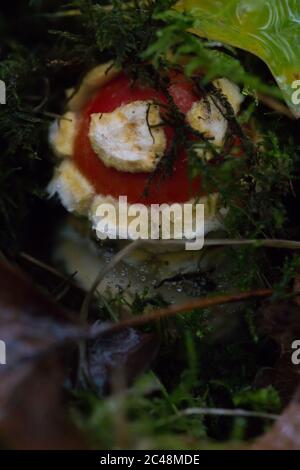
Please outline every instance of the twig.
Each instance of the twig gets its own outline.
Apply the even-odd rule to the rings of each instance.
[[[225,239],[215,240],[206,240],[204,246],[231,246],[254,245],[258,247],[276,248],[281,249],[300,250],[300,242],[298,241],[283,240],[277,239],[251,239],[239,240]]]
[[[250,411],[241,409],[234,409],[212,408],[189,408],[185,410],[179,412],[181,416],[204,415],[225,416],[248,417],[268,419],[273,420],[277,420],[280,416],[275,414],[271,414],[263,412]]]
[[[66,276],[51,266],[43,262],[24,252],[21,252],[19,256],[23,259],[32,264],[40,268],[61,279],[65,282],[69,282],[69,277]]]
[[[271,289],[266,289],[262,290],[250,291],[237,294],[216,296],[209,298],[200,298],[175,306],[170,306],[164,309],[160,309],[148,314],[122,321],[112,325],[104,326],[90,326],[86,324],[77,324],[73,325],[76,329],[64,335],[43,351],[25,356],[16,364],[9,366],[14,368],[23,362],[38,360],[43,357],[64,347],[69,344],[73,345],[79,342],[81,344],[85,341],[97,339],[107,334],[113,334],[128,328],[138,327],[158,320],[176,315],[180,313],[188,314],[192,310],[196,308],[200,309],[207,308],[230,303],[245,301],[253,299],[264,299],[270,297],[273,293]],[[86,362],[82,356],[83,364],[83,370],[86,375]],[[86,349],[81,348],[81,353],[86,353]]]
[[[258,93],[257,96],[258,98],[263,104],[272,109],[277,113],[281,114],[289,118],[290,119],[295,120],[297,119],[293,113],[291,112],[289,108],[279,101],[272,97],[264,94],[262,93]]]
[[[180,314],[186,314],[192,310],[196,309],[202,309],[232,303],[254,299],[262,299],[270,297],[274,292],[270,289],[262,289],[260,290],[252,291],[236,294],[194,299],[190,301],[177,305],[172,305],[166,308],[160,309],[145,315],[132,318],[105,327],[101,326],[92,328],[85,339],[97,339],[103,336],[117,333],[128,328],[137,328],[153,322]],[[79,365],[78,369],[77,384],[84,377],[89,381],[89,371],[88,367],[86,342],[82,339],[79,344]],[[126,247],[128,255],[129,249],[133,244]],[[96,281],[94,285],[96,289],[97,287]],[[125,248],[121,253],[124,255]],[[87,303],[85,308],[87,308],[88,303]]]
[[[296,250],[300,250],[300,241],[285,240],[277,239],[244,239],[240,240],[234,239],[207,239],[204,243],[204,247],[221,246],[235,246],[252,245],[260,247]],[[160,240],[159,243],[168,247],[183,247],[187,240]],[[159,241],[150,240],[142,241],[146,244],[150,245],[154,245]]]
[[[193,299],[177,305],[172,305],[168,307],[157,310],[148,314],[128,319],[112,325],[103,328],[103,326],[95,327],[91,333],[92,338],[97,338],[105,334],[112,334],[127,328],[135,328],[166,318],[174,316],[180,313],[182,314],[186,314],[195,309],[204,309],[226,304],[233,303],[255,299],[263,299],[271,297],[274,292],[270,289],[262,289],[260,290],[248,291],[243,293],[223,295],[218,296]]]

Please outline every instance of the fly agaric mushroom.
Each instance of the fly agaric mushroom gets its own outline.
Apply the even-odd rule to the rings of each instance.
[[[161,181],[157,169],[171,147],[174,136],[174,128],[164,120],[165,110],[168,106],[170,97],[191,128],[205,136],[217,148],[222,149],[228,128],[228,123],[221,103],[216,103],[211,95],[200,96],[195,90],[192,82],[181,73],[170,73],[167,93],[138,81],[133,83],[126,73],[117,69],[111,64],[105,64],[97,67],[87,74],[76,92],[69,91],[70,96],[66,113],[51,126],[50,141],[54,152],[61,161],[49,186],[50,195],[57,194],[68,211],[88,216],[95,228],[96,208],[102,203],[112,203],[116,205],[120,196],[126,196],[129,204],[142,203],[148,207],[152,204],[183,204],[196,200],[205,205],[205,233],[220,227],[218,215],[217,193],[206,195],[201,187],[201,178],[197,177],[191,181],[188,172],[188,156],[185,149],[181,148],[171,174],[167,176]],[[243,98],[237,85],[225,78],[221,78],[213,82],[214,87],[227,99],[234,113],[238,114]]]

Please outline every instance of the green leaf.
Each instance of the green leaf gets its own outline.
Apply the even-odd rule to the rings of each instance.
[[[177,5],[178,9],[187,11],[194,19],[192,31],[201,36],[243,49],[254,54],[263,60],[269,67],[283,93],[285,99],[296,116],[300,118],[300,104],[297,105],[293,96],[295,92],[296,81],[300,79],[300,4],[298,0],[180,0]]]

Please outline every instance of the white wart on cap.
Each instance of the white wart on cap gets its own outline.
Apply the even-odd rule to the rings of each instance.
[[[228,128],[228,121],[225,116],[226,112],[222,104],[217,99],[209,95],[208,96],[194,103],[187,115],[187,120],[191,127],[204,135],[207,139],[211,140],[211,143],[217,147],[222,147],[224,144],[226,135]],[[219,90],[221,94],[225,96],[232,108],[235,115],[237,115],[244,98],[240,91],[239,87],[226,78],[221,78],[213,82],[213,85]],[[201,156],[201,150],[198,155]]]
[[[92,114],[89,132],[90,141],[94,151],[99,157],[108,167],[112,167],[120,171],[133,172],[152,172],[155,168],[158,162],[164,155],[166,148],[166,138],[161,119],[160,114],[159,106],[149,101],[137,101],[121,106],[110,113],[100,113]]]

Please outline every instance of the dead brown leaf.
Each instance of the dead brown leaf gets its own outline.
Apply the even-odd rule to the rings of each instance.
[[[65,365],[65,352],[73,352],[75,341],[88,336],[92,337],[92,327],[87,327],[77,322],[76,317],[58,306],[50,297],[35,287],[33,283],[15,267],[5,261],[0,260],[0,339],[6,343],[7,353],[7,364],[0,366],[0,444],[3,448],[24,449],[81,449],[86,447],[85,441],[68,421],[64,404],[63,384],[66,376]],[[105,393],[117,376],[122,377],[123,386],[130,385],[136,377],[148,367],[157,353],[158,345],[156,338],[152,335],[141,334],[132,329],[124,329],[114,334],[105,335],[88,343],[88,365],[93,384],[99,394]]]
[[[69,423],[64,410],[62,387],[64,372],[63,362],[60,356],[60,347],[68,341],[69,337],[80,331],[72,317],[53,302],[15,268],[6,262],[1,260],[0,265],[0,334],[1,340],[5,341],[7,350],[7,364],[0,366],[0,438],[3,447],[18,449],[72,449],[85,447],[84,441]]]

